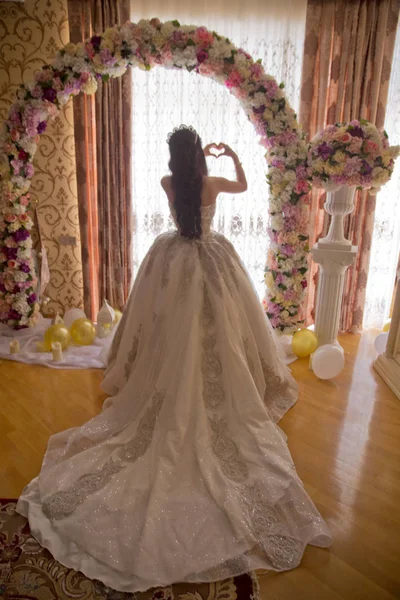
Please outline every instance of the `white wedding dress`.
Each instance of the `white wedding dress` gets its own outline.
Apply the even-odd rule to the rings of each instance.
[[[297,399],[297,386],[278,351],[273,332],[245,270],[230,241],[210,229],[216,205],[202,209],[203,238],[191,242],[175,232],[160,235],[143,261],[112,345],[103,388],[112,395],[105,403],[102,413],[85,424],[52,436],[39,475],[24,489],[16,510],[29,518],[32,534],[61,562],[117,590],[134,592],[178,582],[214,581],[260,568],[278,571],[292,569],[300,563],[306,544],[328,546],[331,542],[330,532],[297,476],[284,435],[276,423]]]

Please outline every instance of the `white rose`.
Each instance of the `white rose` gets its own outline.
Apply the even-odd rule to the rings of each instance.
[[[223,39],[219,40],[215,40],[212,45],[209,52],[209,56],[211,60],[219,61],[225,58],[230,58],[232,54],[232,51],[234,48],[233,44],[227,42]]]

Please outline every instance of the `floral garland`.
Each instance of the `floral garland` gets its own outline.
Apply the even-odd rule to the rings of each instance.
[[[260,143],[266,148],[266,158],[269,165],[267,179],[270,189],[269,209],[271,245],[268,254],[265,276],[268,295],[263,305],[274,327],[286,332],[296,330],[301,320],[301,307],[306,280],[308,245],[307,227],[308,217],[307,195],[310,189],[306,170],[307,148],[293,110],[289,105],[280,85],[264,71],[261,61],[254,61],[248,53],[235,47],[228,39],[208,30],[204,27],[182,26],[176,21],[161,23],[157,18],[107,29],[102,35],[95,35],[83,44],[69,44],[59,51],[54,61],[37,72],[31,85],[20,87],[17,100],[10,110],[0,142],[0,185],[5,207],[0,229],[0,320],[15,328],[34,325],[37,313],[35,290],[36,281],[32,259],[30,231],[33,223],[28,215],[30,182],[34,172],[32,162],[40,134],[45,131],[48,121],[72,96],[81,92],[92,94],[97,90],[97,80],[121,76],[130,65],[148,70],[157,65],[167,68],[192,70],[224,85],[238,98],[260,137]]]
[[[332,191],[343,185],[356,186],[361,189],[368,189],[374,195],[388,182],[393,172],[395,159],[400,153],[400,146],[389,147],[387,132],[379,131],[376,126],[366,120],[360,119],[345,124],[339,123],[329,126],[312,139],[308,155],[308,163],[312,183],[317,187]]]

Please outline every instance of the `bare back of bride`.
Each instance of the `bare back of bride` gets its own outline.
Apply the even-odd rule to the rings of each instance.
[[[158,237],[142,263],[110,351],[103,389],[110,395],[100,414],[82,426],[51,436],[40,475],[25,488],[18,503],[18,511],[28,517],[32,532],[41,544],[48,547],[57,560],[117,590],[135,592],[180,581],[214,581],[260,568],[281,571],[298,567],[307,544],[330,546],[330,532],[298,478],[284,435],[277,423],[296,401],[298,389],[278,349],[274,332],[264,313],[245,268],[229,240],[211,229],[217,198],[220,192],[239,193],[246,190],[246,178],[236,154],[226,145],[209,146],[203,151],[199,135],[191,128],[183,126],[169,136],[171,175],[162,180],[177,230]],[[233,158],[236,167],[237,181],[208,177],[205,157],[214,148]]]

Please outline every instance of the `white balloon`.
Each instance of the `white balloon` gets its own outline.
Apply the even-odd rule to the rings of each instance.
[[[284,351],[285,355],[289,357],[294,356],[292,348],[292,342],[293,336],[291,335],[283,335],[278,338],[278,343],[283,351]]]
[[[86,318],[86,315],[84,311],[78,308],[71,308],[66,311],[63,318],[64,323],[69,329],[75,321],[81,318]]]
[[[345,364],[344,351],[340,346],[328,344],[319,347],[312,356],[312,368],[315,374],[319,379],[326,380],[336,377],[343,369]]]
[[[376,338],[374,342],[374,347],[377,353],[379,354],[383,354],[386,350],[387,343],[389,335],[388,331],[383,333],[380,333]]]

